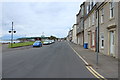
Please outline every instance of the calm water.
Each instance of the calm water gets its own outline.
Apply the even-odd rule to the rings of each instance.
[[[0,41],[0,43],[11,43],[11,41]],[[13,43],[16,42],[14,43],[19,43],[21,41],[13,41]]]

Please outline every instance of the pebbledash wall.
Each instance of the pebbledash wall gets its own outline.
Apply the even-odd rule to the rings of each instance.
[[[118,58],[118,26],[119,28],[118,23],[118,2],[106,2],[102,4],[99,8],[99,51],[104,54],[107,55],[108,55]]]

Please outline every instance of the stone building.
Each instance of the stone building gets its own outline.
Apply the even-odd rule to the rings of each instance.
[[[85,2],[85,11],[84,24],[84,43],[88,43],[88,48],[95,51],[96,49],[96,24],[97,26],[96,20],[97,22],[96,17],[96,11],[97,5],[96,7],[96,2]]]
[[[76,16],[77,20],[76,18],[77,22],[76,20],[77,28],[77,35],[76,33],[77,37],[77,43],[81,45],[85,44],[84,43],[84,4],[86,3],[84,3],[80,5],[80,9],[78,14]]]
[[[103,2],[97,2],[94,0],[87,0],[81,4],[80,7],[79,13],[76,16],[76,28],[77,44],[84,45],[84,43],[88,43],[88,48],[94,51],[98,51],[100,53],[111,56],[118,58],[118,51],[119,47],[118,43],[119,39],[118,40],[119,33],[120,31],[118,31],[120,28],[120,12],[117,11],[120,11],[120,1],[116,2],[115,2],[112,0],[103,0]],[[73,38],[73,42],[75,41]]]
[[[98,8],[99,12],[99,52],[104,53],[102,54],[109,55],[114,57],[118,57],[118,28],[119,26],[120,27],[119,25],[118,27],[118,9],[119,10],[118,6],[118,2],[113,2],[112,0],[109,2],[102,2]]]
[[[76,37],[77,29],[76,24],[74,24],[73,27],[72,40],[73,43],[77,44],[77,35]]]

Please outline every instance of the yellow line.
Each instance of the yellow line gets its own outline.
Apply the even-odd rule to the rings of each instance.
[[[68,42],[69,45],[72,49],[79,57],[80,58],[84,61],[87,66],[88,64],[77,52],[71,47],[69,43]]]
[[[96,77],[101,80],[103,79],[106,80],[108,79],[106,79],[101,75],[97,72],[90,66],[88,68],[88,66],[85,67]],[[79,54],[73,49],[69,43],[68,42],[69,45],[72,49],[79,57],[80,58],[84,61],[87,66],[88,64],[80,55],[81,54]],[[99,78],[101,77],[102,79]]]
[[[90,70],[88,66],[85,67],[97,78],[101,80],[99,76],[98,76],[93,72]]]
[[[97,72],[90,66],[89,66],[94,72],[95,73],[99,76],[105,80],[108,80],[106,79],[101,75]]]

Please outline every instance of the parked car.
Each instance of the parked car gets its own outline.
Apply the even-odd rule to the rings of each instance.
[[[48,44],[52,44],[52,41],[51,40],[47,41],[50,43]]]
[[[55,43],[54,39],[53,41],[52,39],[52,43]]]
[[[42,47],[42,42],[40,41],[36,41],[33,43],[33,47]]]
[[[49,41],[47,41],[47,40],[43,42],[43,45],[46,45],[50,44]]]

